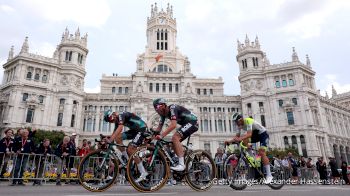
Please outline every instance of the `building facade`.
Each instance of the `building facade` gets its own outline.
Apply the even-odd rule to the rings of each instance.
[[[191,139],[194,147],[209,150],[213,155],[218,147],[223,147],[223,141],[234,135],[236,131],[230,118],[233,113],[240,112],[246,116],[250,116],[268,128],[270,135],[270,146],[276,148],[295,147],[301,155],[310,157],[323,156],[334,156],[338,159],[344,158],[350,161],[350,132],[349,128],[350,108],[349,110],[350,94],[336,94],[335,89],[331,99],[321,96],[314,82],[315,75],[308,57],[305,64],[300,61],[294,49],[291,62],[272,65],[261,48],[258,38],[251,43],[247,36],[243,45],[238,41],[238,53],[236,57],[240,72],[241,95],[229,96],[224,94],[222,77],[214,79],[198,78],[192,73],[189,58],[181,53],[176,44],[177,30],[177,22],[173,15],[173,9],[169,5],[163,12],[155,4],[151,9],[151,15],[147,19],[147,43],[144,53],[137,55],[135,66],[136,70],[131,76],[119,76],[115,74],[103,74],[100,81],[101,89],[99,93],[84,93],[85,63],[88,52],[86,35],[81,38],[79,28],[73,35],[66,29],[52,58],[35,55],[29,52],[27,37],[19,54],[15,56],[13,46],[10,51],[8,61],[3,65],[4,76],[0,91],[0,127],[2,131],[8,127],[17,128],[25,126],[48,130],[62,130],[68,133],[78,132],[81,138],[96,138],[100,134],[111,134],[115,125],[103,122],[103,112],[109,109],[116,111],[131,111],[142,117],[152,127],[157,126],[159,117],[153,109],[152,100],[163,96],[168,102],[182,105],[195,113],[199,120],[199,130]]]
[[[292,147],[298,150],[299,154],[308,157],[316,157],[320,156],[327,157],[334,156],[340,164],[341,158],[350,162],[350,126],[350,93],[338,95],[334,89],[333,94],[331,99],[321,96],[319,90],[316,90],[315,80],[315,73],[312,69],[309,57],[306,54],[306,63],[301,62],[294,48],[293,49],[291,61],[279,64],[270,64],[266,54],[261,49],[258,37],[252,43],[247,36],[243,44],[238,40],[237,48],[238,52],[236,56],[240,72],[239,78],[241,89],[242,108],[244,116],[250,116],[268,128],[270,136],[270,143],[271,147],[284,148],[288,148]]]

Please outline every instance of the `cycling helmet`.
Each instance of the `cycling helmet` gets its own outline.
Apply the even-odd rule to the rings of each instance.
[[[161,104],[166,104],[166,102],[164,98],[158,98],[154,100],[153,103],[154,108],[156,109],[157,106]]]
[[[232,120],[236,122],[240,119],[243,118],[241,117],[243,116],[238,113],[234,113],[232,116]]]
[[[110,110],[108,110],[104,112],[104,120],[105,122],[109,122],[109,118],[110,118],[113,112]]]

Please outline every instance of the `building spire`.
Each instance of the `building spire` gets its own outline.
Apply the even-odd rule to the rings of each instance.
[[[337,93],[333,85],[332,86],[332,98],[334,98],[337,94]]]
[[[24,53],[28,53],[29,49],[28,41],[28,37],[26,37],[21,49],[20,54]]]
[[[256,34],[255,42],[255,46],[259,49],[260,49],[260,45],[259,40],[257,35]]]
[[[299,61],[298,56],[295,50],[295,47],[293,47],[292,61],[294,62],[298,62]]]
[[[250,41],[247,34],[246,35],[245,44],[246,46],[245,47],[249,46],[250,42]]]
[[[75,33],[75,39],[79,39],[80,37],[80,31],[79,26]]]
[[[328,101],[329,98],[329,96],[326,90],[326,94],[325,97]]]
[[[240,42],[237,38],[237,50],[240,51],[241,51],[242,47]]]
[[[14,53],[14,47],[12,44],[10,51],[9,50],[8,60],[6,61],[11,61],[9,60],[13,59]]]
[[[310,67],[311,65],[311,63],[308,55],[306,53],[306,65]]]

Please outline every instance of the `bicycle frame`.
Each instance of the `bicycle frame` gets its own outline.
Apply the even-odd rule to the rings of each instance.
[[[104,153],[103,159],[99,167],[102,167],[105,163],[106,159],[108,159],[110,155],[111,156],[115,159],[118,159],[119,163],[124,167],[126,166],[126,164],[122,158],[122,152],[116,147],[127,147],[119,144],[111,143],[107,149],[106,153]]]

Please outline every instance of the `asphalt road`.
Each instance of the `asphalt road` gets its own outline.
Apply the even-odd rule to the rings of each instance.
[[[0,185],[0,195],[3,196],[72,196],[83,196],[87,195],[92,196],[126,196],[149,195],[169,196],[173,195],[206,196],[210,196],[214,195],[221,196],[230,196],[234,195],[241,196],[302,196],[350,196],[350,186],[348,185],[341,186],[323,185],[286,185],[280,190],[273,190],[266,186],[260,185],[249,187],[242,191],[236,191],[227,186],[214,186],[209,190],[205,192],[198,192],[194,191],[187,186],[182,185],[172,186],[167,185],[157,192],[151,193],[141,193],[135,190],[130,186],[114,186],[104,192],[98,193],[93,193],[86,190],[82,187],[78,185],[65,185],[58,187],[54,185],[33,186],[29,185],[23,186],[8,186],[8,184],[2,183]]]

